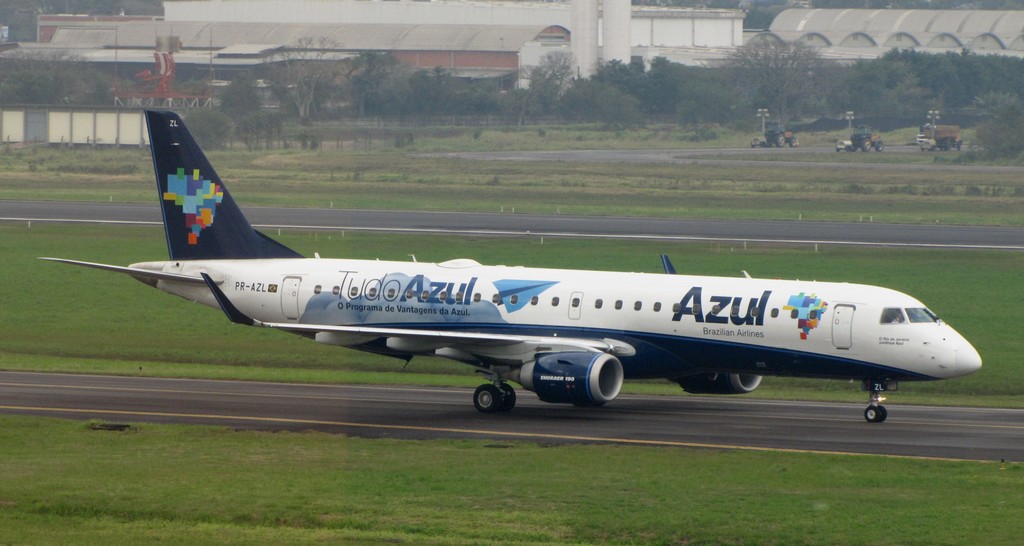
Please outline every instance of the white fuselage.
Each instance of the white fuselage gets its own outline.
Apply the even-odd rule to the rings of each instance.
[[[703,370],[813,377],[920,380],[948,378],[972,373],[982,366],[979,354],[959,333],[927,311],[920,301],[891,289],[856,284],[679,275],[565,270],[480,265],[470,260],[455,260],[438,264],[330,259],[266,259],[134,263],[133,268],[189,275],[208,274],[241,312],[261,322],[375,326],[475,332],[618,339],[636,347],[636,354],[621,359],[626,377],[677,377]],[[214,307],[219,306],[205,285],[159,280],[157,288]],[[355,337],[336,344],[357,347],[370,338]],[[429,347],[418,353],[413,346],[406,352],[430,355]],[[892,318],[894,308],[903,319]]]

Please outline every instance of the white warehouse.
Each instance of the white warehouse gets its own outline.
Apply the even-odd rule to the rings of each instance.
[[[582,75],[590,75],[597,63],[615,60],[622,62],[638,59],[647,61],[659,56],[687,64],[702,64],[725,56],[727,51],[743,44],[743,12],[739,10],[721,10],[666,8],[631,6],[629,0],[573,0],[572,4],[559,2],[540,3],[522,2],[451,2],[340,0],[166,0],[164,4],[166,22],[191,22],[370,25],[441,25],[481,27],[504,27],[515,26],[538,27],[561,26],[571,33],[572,51]],[[504,45],[520,49],[520,68],[534,65],[554,47],[564,48],[565,44],[531,43]]]

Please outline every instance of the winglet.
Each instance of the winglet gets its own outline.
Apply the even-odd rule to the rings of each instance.
[[[669,258],[666,254],[661,254],[660,257],[663,265],[664,271],[667,274],[673,275],[677,273],[674,267]]]
[[[236,308],[219,288],[209,275],[205,273],[201,273],[203,279],[213,294],[219,305],[222,310],[233,323],[241,324],[249,326],[255,325],[256,321],[246,315]]]

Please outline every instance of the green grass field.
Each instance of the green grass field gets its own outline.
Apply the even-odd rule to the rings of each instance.
[[[1017,171],[966,175],[953,166],[940,171],[901,172],[896,176],[873,170],[845,169],[823,164],[794,168],[776,158],[855,163],[918,162],[930,163],[955,157],[950,154],[758,154],[748,157],[762,160],[760,165],[533,162],[476,161],[413,155],[406,149],[372,153],[284,150],[211,152],[210,159],[243,207],[257,205],[403,210],[474,211],[598,215],[624,215],[690,218],[738,218],[877,222],[1024,225],[1024,180]],[[31,149],[0,152],[0,168],[4,171],[0,199],[53,199],[150,203],[153,198],[151,163],[146,150]],[[667,144],[663,139],[650,142],[652,148]],[[727,159],[749,158],[729,155]]]
[[[0,544],[381,544],[567,544],[890,545],[1018,544],[1024,528],[1024,467],[1020,464],[949,462],[877,457],[581,445],[557,446],[519,442],[366,440],[330,434],[249,432],[214,427],[140,425],[128,432],[92,431],[87,423],[0,415]]]

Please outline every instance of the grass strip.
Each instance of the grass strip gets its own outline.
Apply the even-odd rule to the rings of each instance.
[[[351,542],[358,543],[403,542],[434,544],[823,544],[848,545],[921,544],[1016,544],[1024,528],[1024,465],[923,460],[883,457],[586,445],[556,446],[524,442],[367,440],[323,433],[274,433],[211,427],[139,424],[124,432],[93,430],[88,423],[21,416],[0,416],[0,542],[15,544],[178,543],[201,544],[239,544]]]

